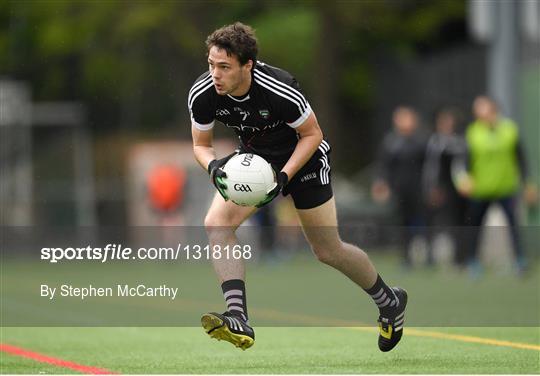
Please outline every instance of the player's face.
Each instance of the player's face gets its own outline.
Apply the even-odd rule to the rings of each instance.
[[[208,56],[209,71],[210,71],[216,92],[220,95],[229,95],[240,96],[246,94],[249,90],[251,83],[251,70],[252,64],[251,60],[245,65],[240,64],[236,56],[232,55],[228,57],[226,50],[218,48],[217,46],[212,46],[209,51]]]
[[[437,118],[437,130],[439,133],[446,134],[450,134],[454,133],[455,125],[455,121],[452,115],[448,113],[441,113]]]
[[[401,108],[396,111],[394,115],[394,121],[395,127],[399,133],[406,135],[412,134],[416,129],[418,124],[418,120],[415,112],[409,109],[405,108]]]
[[[494,123],[497,118],[497,109],[495,104],[489,99],[485,97],[478,97],[474,102],[473,107],[473,111],[476,118],[482,121],[489,123]]]

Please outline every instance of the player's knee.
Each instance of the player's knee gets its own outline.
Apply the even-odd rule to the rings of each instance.
[[[212,228],[215,227],[219,226],[219,218],[216,216],[208,212],[204,219],[204,225],[207,230]]]
[[[335,250],[334,250],[330,247],[323,245],[312,245],[312,250],[318,260],[319,261],[325,264],[332,266],[336,263],[336,259],[337,259]]]
[[[328,265],[335,267],[341,264],[346,261],[344,257],[345,253],[345,247],[348,245],[342,241],[338,238],[333,240],[335,241],[310,244],[313,252],[319,261]]]
[[[218,215],[215,213],[209,212],[206,216],[204,220],[204,225],[207,230],[212,229],[226,227],[230,227],[231,225],[230,221],[229,221],[223,216]]]
[[[235,219],[225,215],[219,215],[210,211],[206,216],[204,220],[204,225],[207,232],[216,230],[223,231],[230,231],[234,232],[239,225]]]

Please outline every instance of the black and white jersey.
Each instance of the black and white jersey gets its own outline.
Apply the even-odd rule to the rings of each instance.
[[[240,139],[242,150],[258,154],[273,163],[282,164],[288,160],[298,141],[298,135],[295,128],[301,125],[313,111],[302,93],[295,78],[285,71],[258,61],[252,72],[252,81],[251,86],[247,94],[241,97],[236,97],[229,95],[219,95],[215,90],[210,73],[206,72],[195,81],[188,95],[188,106],[193,126],[200,130],[208,130],[213,128],[216,120],[233,129]]]

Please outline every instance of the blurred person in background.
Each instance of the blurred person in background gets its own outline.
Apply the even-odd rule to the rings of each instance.
[[[469,125],[466,131],[466,140],[467,152],[456,180],[459,192],[469,199],[470,203],[466,217],[466,224],[472,227],[468,259],[471,273],[478,275],[481,271],[481,266],[478,260],[479,239],[481,226],[488,209],[492,204],[499,204],[507,219],[512,239],[517,272],[521,275],[526,269],[526,260],[520,239],[518,225],[515,210],[521,182],[525,183],[524,199],[529,206],[538,203],[538,194],[537,187],[532,183],[528,183],[528,172],[524,152],[521,144],[517,125],[512,120],[500,116],[498,106],[494,100],[486,96],[478,96],[473,103],[473,114],[476,120]]]
[[[446,234],[450,235],[454,252],[454,260],[457,265],[464,266],[466,259],[466,254],[460,240],[460,226],[464,225],[467,202],[456,190],[452,177],[453,167],[463,154],[465,147],[463,137],[457,134],[458,121],[458,113],[456,109],[448,108],[443,108],[435,114],[435,131],[430,137],[427,143],[426,154],[423,172],[423,188],[427,209],[426,217],[430,233],[430,252],[433,252],[436,238],[439,234]]]
[[[239,151],[243,153],[256,153],[272,163],[276,171],[277,185],[258,207],[268,204],[280,193],[291,195],[305,236],[318,259],[343,273],[367,293],[379,309],[379,347],[381,351],[388,351],[395,347],[402,337],[407,294],[402,288],[389,288],[381,278],[365,252],[353,245],[343,242],[339,236],[335,203],[332,191],[329,160],[330,146],[324,138],[316,117],[294,77],[285,71],[257,61],[258,46],[254,31],[251,27],[238,22],[215,31],[206,39],[208,70],[195,81],[188,95],[188,103],[192,124],[193,149],[196,160],[208,173],[217,191],[204,221],[211,246],[237,245],[236,230],[258,208],[238,206],[228,199],[226,174],[221,168],[234,154],[217,160],[213,146],[213,128],[216,120],[234,130],[239,139]],[[202,315],[201,322],[208,335],[214,338],[227,341],[243,349],[251,348],[255,339],[254,331],[249,322],[246,298],[244,259],[212,258],[213,265],[220,282],[227,309],[223,314],[212,312]]]
[[[411,243],[415,236],[423,233],[422,227],[425,223],[425,218],[421,191],[422,183],[422,173],[426,148],[426,138],[419,128],[419,120],[417,112],[412,107],[400,106],[393,111],[393,129],[385,136],[379,153],[376,177],[371,189],[372,198],[379,203],[385,203],[392,199],[396,206],[399,218],[399,225],[405,227],[400,229],[400,240],[402,247],[403,265],[408,268],[411,264],[411,259],[409,250]]]
[[[184,200],[187,177],[186,171],[181,167],[166,163],[157,165],[149,171],[146,181],[146,189],[150,206],[155,214],[159,225],[166,226],[183,225],[183,217],[181,212],[181,208]]]

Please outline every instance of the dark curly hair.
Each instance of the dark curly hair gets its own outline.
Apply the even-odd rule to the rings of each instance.
[[[255,64],[258,51],[257,40],[255,36],[255,32],[253,28],[240,22],[237,22],[233,24],[224,26],[216,30],[206,38],[206,44],[208,52],[213,46],[215,46],[226,51],[228,56],[235,55],[238,59],[241,65],[245,65],[250,59]]]

